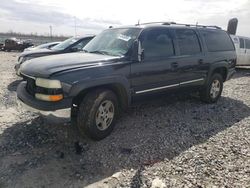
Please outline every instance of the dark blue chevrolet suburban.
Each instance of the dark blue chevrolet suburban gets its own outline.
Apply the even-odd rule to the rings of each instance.
[[[56,113],[59,111],[66,110],[71,113],[71,117],[76,117],[76,124],[80,132],[96,140],[102,139],[109,135],[114,127],[116,118],[121,109],[125,109],[130,105],[133,98],[154,93],[161,92],[176,91],[183,88],[188,89],[192,88],[197,90],[200,94],[201,100],[208,103],[214,103],[220,98],[223,87],[223,83],[231,77],[235,71],[236,57],[235,49],[232,41],[229,35],[221,29],[215,26],[207,26],[183,24],[179,24],[171,22],[151,23],[119,28],[111,28],[104,31],[98,35],[89,43],[85,46],[83,52],[64,54],[38,58],[28,61],[20,67],[20,74],[24,77],[24,81],[18,86],[17,93],[18,97],[23,104],[39,111],[44,111]]]

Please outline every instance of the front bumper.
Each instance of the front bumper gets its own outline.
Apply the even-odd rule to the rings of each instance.
[[[42,101],[37,99],[33,96],[31,96],[25,89],[26,83],[25,81],[20,83],[17,89],[17,94],[19,106],[26,108],[29,111],[36,112],[47,116],[50,115],[57,117],[68,118],[70,117],[71,106],[72,104],[72,99],[70,98],[65,98],[62,100],[58,102],[52,102]]]

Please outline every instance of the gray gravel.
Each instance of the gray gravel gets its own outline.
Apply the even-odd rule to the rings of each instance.
[[[13,67],[17,57],[18,53],[10,53],[0,52],[0,81],[0,187],[130,187],[233,187],[250,187],[250,69],[239,69],[234,78],[225,84],[223,95],[217,104],[205,104],[200,101],[196,94],[181,94],[161,96],[153,96],[136,104],[131,108],[118,120],[116,128],[110,136],[102,141],[96,142],[83,138],[67,123],[52,123],[46,119],[35,114],[26,111],[17,106],[15,89],[20,81],[14,73]]]

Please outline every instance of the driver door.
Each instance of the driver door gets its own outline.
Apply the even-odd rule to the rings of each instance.
[[[139,38],[143,51],[143,58],[141,62],[135,62],[131,64],[131,84],[135,94],[141,94],[154,92],[161,91],[166,89],[175,88],[179,87],[178,73],[177,75],[178,67],[176,64],[175,49],[173,40],[170,28],[164,28],[160,27],[158,28],[145,29]]]

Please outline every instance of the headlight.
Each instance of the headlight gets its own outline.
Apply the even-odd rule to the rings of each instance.
[[[35,57],[29,57],[31,56],[25,57],[26,56],[21,56],[20,58],[19,56],[18,63],[20,63],[20,64],[26,61],[34,58]]]
[[[62,88],[61,83],[59,80],[54,80],[39,78],[37,78],[36,81],[36,86],[42,87],[45,88],[54,89],[58,89]]]
[[[41,78],[36,78],[35,84],[39,87],[44,88],[36,93],[35,96],[37,99],[45,101],[59,101],[63,99],[63,94],[61,89],[62,87],[61,82],[58,80],[53,80]]]
[[[24,57],[22,56],[18,58],[18,63],[21,63],[22,62]]]

